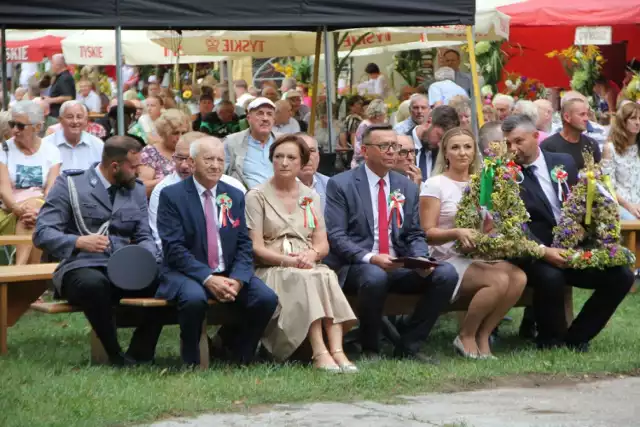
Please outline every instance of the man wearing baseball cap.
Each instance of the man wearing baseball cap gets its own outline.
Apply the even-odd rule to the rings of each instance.
[[[249,124],[249,129],[229,135],[225,141],[225,168],[226,174],[238,179],[249,189],[265,182],[273,176],[273,167],[269,159],[269,149],[279,134],[272,132],[275,120],[275,104],[267,98],[259,97],[252,101],[247,108],[247,120]]]

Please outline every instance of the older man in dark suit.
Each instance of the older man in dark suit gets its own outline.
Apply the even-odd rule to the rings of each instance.
[[[213,298],[222,303],[231,304],[240,311],[243,321],[234,325],[224,325],[217,334],[231,362],[245,364],[252,361],[259,339],[277,307],[278,299],[274,292],[253,275],[253,251],[246,224],[244,196],[241,191],[220,181],[224,166],[224,150],[221,140],[211,137],[207,137],[192,142],[189,161],[195,166],[193,176],[162,190],[159,203],[157,226],[164,253],[163,276],[158,292],[159,297],[177,302],[179,323],[181,331],[183,362],[188,365],[200,364],[198,347],[209,298]]]
[[[591,340],[603,329],[633,284],[634,276],[629,267],[614,267],[601,270],[593,268],[579,270],[568,268],[562,250],[550,247],[553,241],[553,229],[560,220],[562,207],[558,186],[553,183],[550,171],[561,165],[568,174],[568,186],[572,186],[578,181],[578,171],[572,156],[564,153],[553,153],[540,149],[537,142],[538,130],[531,119],[523,115],[516,115],[507,118],[501,126],[510,149],[515,154],[517,163],[522,165],[524,178],[521,184],[521,197],[531,218],[529,223],[530,237],[540,243],[544,253],[543,259],[532,262],[523,262],[520,266],[528,276],[528,285],[534,289],[533,305],[538,331],[537,342],[539,349],[565,345],[577,351],[587,351]],[[565,286],[573,286],[595,290],[567,331],[564,308]]]
[[[419,345],[426,339],[439,315],[450,301],[459,277],[452,266],[445,263],[432,270],[423,271],[409,270],[394,262],[394,257],[427,257],[428,251],[425,235],[420,226],[418,203],[418,186],[393,170],[398,148],[397,136],[390,126],[370,127],[363,136],[364,165],[333,177],[327,185],[327,202],[325,214],[330,250],[326,263],[336,271],[346,292],[358,293],[358,311],[360,320],[361,342],[363,353],[378,354],[384,302],[388,293],[413,293],[421,295],[412,315],[397,325],[401,337],[393,355],[400,358],[407,357],[426,362],[433,361],[419,352]]]

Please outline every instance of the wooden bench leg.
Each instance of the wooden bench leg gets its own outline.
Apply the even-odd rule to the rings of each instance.
[[[91,330],[90,334],[91,350],[91,362],[94,364],[104,365],[110,363],[109,358],[100,340],[94,330]]]
[[[0,354],[3,355],[7,354],[8,350],[7,345],[8,321],[8,285],[5,283],[0,283]]]
[[[565,288],[565,314],[567,325],[567,327],[570,327],[574,319],[573,300],[573,287],[570,286]]]
[[[199,345],[200,365],[200,370],[208,370],[210,362],[209,345],[207,331],[207,321],[206,316],[203,322],[202,328]]]

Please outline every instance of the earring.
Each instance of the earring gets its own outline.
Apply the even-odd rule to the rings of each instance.
[[[445,159],[445,165],[447,169],[450,167],[450,163],[448,159]]]

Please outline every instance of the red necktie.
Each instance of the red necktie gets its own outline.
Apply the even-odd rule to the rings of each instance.
[[[379,182],[378,201],[378,221],[379,243],[379,254],[389,254],[389,246],[388,223],[387,204],[387,200],[384,189],[385,182],[382,178]]]

